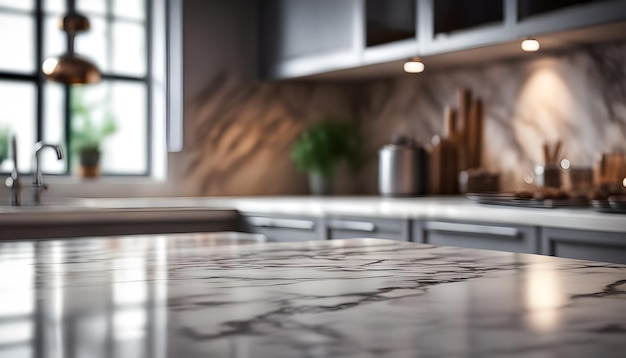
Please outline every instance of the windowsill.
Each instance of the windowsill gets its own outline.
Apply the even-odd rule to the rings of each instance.
[[[102,176],[95,178],[81,178],[77,176],[55,176],[49,175],[45,177],[46,183],[64,185],[69,184],[73,185],[77,184],[82,185],[113,185],[136,184],[160,184],[168,182],[164,179],[159,179],[148,176]]]
[[[165,197],[180,196],[185,194],[180,192],[180,188],[167,180],[161,180],[150,177],[101,177],[94,179],[84,179],[72,176],[62,177],[46,176],[45,181],[48,187],[43,194],[43,200],[75,198],[100,198],[115,197],[122,198],[126,197],[130,198],[135,197]],[[29,185],[31,178],[30,176],[22,176],[20,180],[22,184],[22,198],[27,198],[31,195]],[[0,186],[0,202],[9,197],[8,189],[3,185]]]
[[[101,177],[93,179],[84,179],[77,177],[50,177],[45,180],[49,185],[49,189],[46,194],[52,197],[76,198],[105,197],[136,197],[175,196],[170,183],[165,180],[160,180],[150,177]]]

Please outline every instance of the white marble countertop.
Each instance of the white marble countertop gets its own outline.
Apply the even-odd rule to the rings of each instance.
[[[626,266],[540,256],[405,243],[370,239],[216,246],[216,239],[187,234],[0,243],[0,356],[93,357],[335,357],[623,357],[626,350]]]
[[[461,221],[590,230],[626,233],[626,215],[598,213],[590,209],[537,209],[479,205],[461,197],[390,198],[372,197],[203,197],[187,198],[183,197],[161,198],[117,198],[75,199],[42,207],[26,207],[22,208],[0,207],[0,223],[59,222],[86,222],[96,220],[112,220],[131,221],[136,219],[153,220],[184,218],[212,219],[219,220],[226,217],[232,218],[237,215],[236,211],[257,213],[299,215],[320,217],[331,216],[360,216],[438,220]]]

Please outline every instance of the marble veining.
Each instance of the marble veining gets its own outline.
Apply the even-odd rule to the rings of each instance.
[[[399,72],[398,77],[357,82],[296,82],[254,83],[238,80],[235,72],[224,71],[206,86],[206,91],[193,100],[198,113],[188,124],[186,155],[172,155],[172,164],[179,168],[172,172],[184,182],[189,195],[280,195],[309,193],[305,176],[297,174],[289,157],[289,150],[293,141],[309,124],[327,117],[357,121],[361,126],[365,142],[365,162],[358,174],[345,174],[335,190],[337,194],[377,194],[378,149],[389,142],[395,133],[412,136],[419,142],[429,145],[433,136],[443,134],[443,115],[445,106],[458,106],[458,89],[468,88],[485,102],[485,121],[482,165],[490,170],[500,172],[502,190],[524,189],[524,176],[532,174],[533,164],[542,164],[542,143],[563,140],[565,157],[576,167],[593,166],[600,152],[626,152],[626,45],[623,41],[574,48],[563,52],[530,54],[514,60],[491,62],[478,66],[431,71],[413,77]]]
[[[193,195],[263,195],[294,194],[307,192],[306,176],[297,173],[289,155],[292,144],[296,137],[314,122],[329,118],[347,121],[355,121],[354,112],[348,99],[349,87],[336,84],[296,83],[254,83],[238,80],[235,74],[224,72],[217,76],[208,84],[205,91],[194,102],[198,110],[197,119],[189,125],[188,146],[187,150],[194,153],[193,159],[182,172],[181,178],[189,187],[198,189]]]
[[[626,266],[622,265],[528,255],[368,239],[237,245],[222,245],[199,234],[186,234],[0,243],[0,357],[14,357],[376,357],[623,357],[626,346]]]

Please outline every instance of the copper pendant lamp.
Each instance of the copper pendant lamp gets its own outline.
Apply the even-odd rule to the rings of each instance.
[[[98,82],[101,78],[101,74],[98,68],[92,62],[85,58],[74,53],[74,40],[76,35],[81,32],[86,31],[91,27],[88,18],[80,14],[75,11],[74,0],[70,0],[68,4],[69,8],[68,14],[64,16],[60,24],[60,28],[67,34],[68,51],[63,55],[46,59],[42,66],[42,70],[48,79],[59,82],[69,84],[88,84]]]

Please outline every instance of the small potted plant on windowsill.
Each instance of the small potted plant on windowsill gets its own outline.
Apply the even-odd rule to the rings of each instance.
[[[349,122],[327,119],[314,124],[307,129],[297,138],[292,147],[291,156],[295,163],[297,169],[308,174],[311,193],[315,195],[329,195],[332,190],[331,186],[337,166],[340,162],[345,161],[354,167],[360,163],[361,151],[361,142],[357,127]]]
[[[0,165],[2,165],[3,161],[8,158],[9,152],[8,154],[9,148],[10,135],[10,131],[8,128],[0,127]]]
[[[117,131],[117,126],[115,120],[111,114],[107,113],[103,122],[99,125],[95,123],[92,117],[92,110],[85,104],[79,91],[73,89],[72,96],[71,149],[73,154],[78,157],[79,163],[79,175],[85,178],[93,178],[98,177],[100,172],[99,167],[102,145],[103,141]]]

